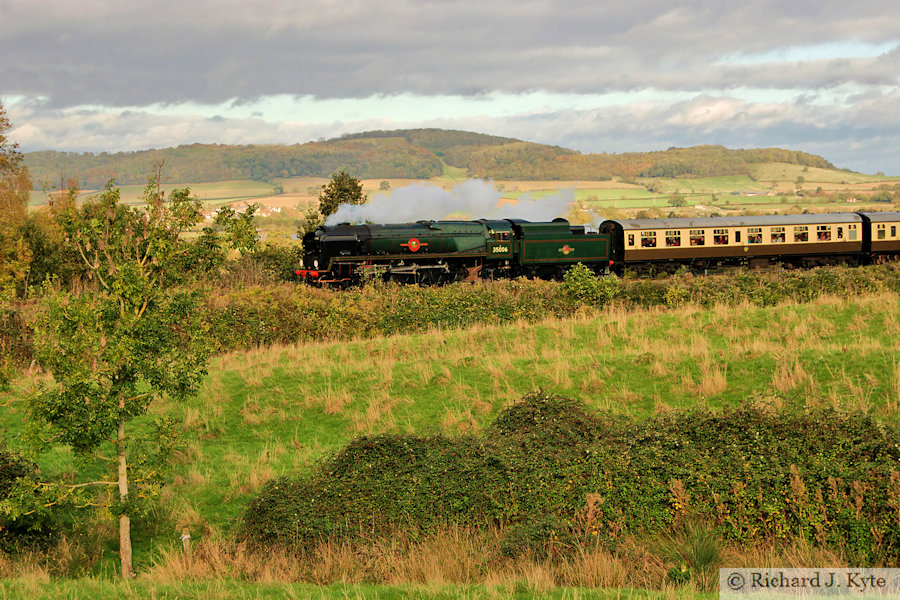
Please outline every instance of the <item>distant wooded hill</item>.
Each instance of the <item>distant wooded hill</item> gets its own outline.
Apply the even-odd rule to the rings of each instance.
[[[361,179],[393,178],[426,179],[441,175],[446,166],[465,168],[469,177],[523,180],[601,180],[616,177],[695,177],[749,175],[753,163],[778,162],[830,169],[836,168],[824,158],[802,152],[773,148],[766,149],[730,150],[721,146],[700,146],[662,151],[614,154],[584,154],[568,149],[470,132],[435,129],[414,129],[410,130],[376,131],[349,135],[326,141],[292,145],[255,145],[239,146],[194,144],[165,149],[114,153],[78,153],[47,151],[27,153],[24,158],[38,189],[45,183],[63,187],[71,177],[83,188],[97,188],[112,178],[119,184],[143,184],[156,163],[164,160],[166,177],[170,183],[207,182],[248,179],[268,181],[278,177],[310,176],[327,177],[342,169]]]

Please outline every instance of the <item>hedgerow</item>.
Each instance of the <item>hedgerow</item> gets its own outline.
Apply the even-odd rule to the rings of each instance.
[[[900,265],[891,264],[859,268],[828,267],[804,271],[773,273],[739,273],[708,277],[680,276],[657,279],[598,278],[581,264],[572,268],[562,283],[522,280],[474,284],[462,283],[439,287],[372,285],[340,292],[293,285],[247,288],[216,295],[210,304],[209,319],[219,347],[223,351],[276,343],[355,338],[420,332],[432,328],[460,328],[479,323],[499,324],[520,320],[536,320],[571,316],[582,310],[618,304],[626,308],[693,304],[708,307],[718,304],[770,306],[785,301],[809,302],[823,295],[851,296],[880,291],[900,292]]]
[[[504,527],[508,535],[500,551],[509,554],[541,547],[570,548],[591,541],[613,545],[624,535],[657,534],[689,521],[702,520],[735,543],[804,541],[840,551],[864,564],[900,558],[900,432],[861,413],[847,413],[830,409],[776,408],[754,401],[718,413],[704,410],[676,411],[642,421],[592,412],[578,401],[537,393],[503,411],[481,435],[460,437],[389,434],[359,438],[321,463],[309,477],[284,477],[271,481],[247,509],[240,531],[251,543],[305,549],[324,539],[387,535],[398,530],[419,532],[437,524]]]
[[[695,277],[690,274],[659,279],[599,278],[581,264],[571,268],[563,283],[525,280],[456,284],[438,287],[376,284],[343,291],[320,289],[298,284],[274,284],[215,290],[209,295],[205,317],[219,352],[224,352],[274,344],[350,339],[420,332],[432,328],[461,328],[475,324],[501,324],[515,321],[565,317],[612,304],[628,308],[693,304],[708,307],[718,304],[770,306],[785,301],[809,302],[823,295],[851,296],[880,291],[900,292],[900,264],[890,264],[856,268],[829,267],[802,271],[771,273],[738,272],[724,275]],[[9,348],[8,365],[21,369],[33,359],[27,311],[20,309],[0,313],[0,349]]]

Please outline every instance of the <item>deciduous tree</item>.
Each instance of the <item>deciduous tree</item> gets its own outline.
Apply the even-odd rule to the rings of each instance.
[[[96,293],[77,295],[45,286],[40,311],[35,323],[35,355],[41,365],[53,376],[52,382],[42,385],[28,401],[29,431],[36,444],[69,446],[79,457],[105,465],[107,475],[68,486],[68,490],[98,489],[97,502],[106,497],[114,498],[107,508],[118,518],[122,576],[132,576],[131,517],[139,513],[143,500],[153,496],[161,484],[161,469],[171,445],[175,424],[162,419],[150,429],[135,426],[134,420],[145,415],[153,402],[164,396],[180,401],[194,394],[205,371],[212,347],[201,315],[202,293],[185,285],[185,270],[178,268],[187,249],[179,234],[199,221],[201,204],[185,190],[174,190],[167,201],[163,196],[158,169],[145,191],[146,207],[144,211],[122,204],[118,190],[110,183],[98,197],[79,206],[70,205],[60,217],[68,242],[74,246],[99,289]],[[110,495],[98,490],[116,490]]]
[[[23,233],[23,225],[26,219],[31,182],[16,144],[9,142],[7,134],[11,127],[2,103],[0,103],[0,321],[2,321],[8,304],[14,297],[18,288],[25,279],[31,262],[31,252]],[[4,336],[0,336],[0,389],[6,388],[14,371],[12,354],[7,346],[10,342]]]
[[[322,190],[319,195],[319,212],[325,217],[335,213],[341,204],[353,204],[358,205],[367,203],[367,196],[364,192],[360,181],[342,170],[338,173],[333,174],[330,182],[322,186]]]
[[[28,245],[22,235],[22,226],[26,219],[31,183],[23,158],[16,144],[9,142],[7,135],[11,125],[2,103],[0,103],[0,302],[10,299],[15,293],[17,284],[24,279],[27,273],[31,257]]]

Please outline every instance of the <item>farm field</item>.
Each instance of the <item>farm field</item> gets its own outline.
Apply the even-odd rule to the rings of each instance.
[[[900,178],[866,175],[776,163],[758,165],[753,177],[739,176],[696,178],[642,178],[633,182],[615,179],[606,181],[533,181],[499,180],[493,181],[504,201],[516,200],[525,194],[539,198],[564,191],[573,193],[575,205],[602,214],[612,211],[617,216],[631,216],[644,209],[656,211],[649,216],[665,216],[673,210],[679,216],[703,215],[716,211],[800,212],[805,209],[817,212],[850,211],[870,208],[883,209],[884,205],[861,202],[849,203],[836,203],[830,198],[811,195],[797,196],[797,177],[804,177],[803,190],[815,190],[821,187],[823,193],[870,193],[881,185],[894,186]],[[307,205],[314,203],[318,189],[325,180],[312,178],[291,178],[283,181],[285,193],[293,197],[282,205],[293,206],[299,200]],[[428,181],[446,188],[464,181],[463,176],[444,176]],[[371,196],[385,192],[379,189],[382,180],[362,180],[364,190]],[[387,179],[392,190],[423,181]],[[676,209],[669,202],[675,195],[685,198],[685,207]],[[277,197],[262,203],[279,202]]]
[[[647,598],[710,597],[673,589],[660,593],[558,588],[544,573],[538,585],[519,574],[507,580],[451,579],[442,573],[422,575],[428,587],[334,586],[323,588],[293,583],[287,588],[233,572],[243,580],[195,580],[176,569],[180,534],[187,530],[198,548],[223,543],[265,481],[278,475],[308,472],[317,461],[357,436],[383,432],[463,434],[480,430],[504,408],[535,389],[572,397],[605,412],[642,418],[677,408],[733,406],[749,398],[865,411],[893,424],[900,423],[900,296],[884,293],[848,299],[826,297],[808,304],[784,304],[773,307],[732,307],[624,310],[614,307],[574,318],[359,340],[274,347],[228,354],[214,360],[199,396],[185,405],[160,404],[155,415],[173,415],[183,422],[185,443],[159,508],[147,519],[135,523],[137,580],[128,584],[115,582],[114,527],[111,521],[97,520],[86,553],[90,556],[83,579],[48,581],[46,572],[24,573],[8,582],[7,597],[65,597],[106,593],[127,597],[143,594],[263,598],[285,593],[292,597],[458,597]],[[23,427],[17,400],[31,384],[26,381],[10,394],[0,396],[7,409],[0,414],[0,422],[12,446]],[[46,472],[64,475],[74,468],[70,454],[56,453],[41,465]]]
[[[241,204],[248,203],[273,196],[272,185],[262,182],[246,180],[206,183],[165,184],[161,187],[168,193],[171,189],[188,187],[205,204],[213,207],[225,204]],[[143,185],[123,185],[119,187],[122,199],[128,204],[139,204],[145,188]],[[34,190],[31,195],[31,206],[38,206],[47,204],[48,194]],[[103,190],[82,190],[79,197],[87,197]]]
[[[870,194],[884,185],[891,189],[900,182],[900,178],[853,173],[778,163],[754,165],[752,177],[738,176],[695,178],[641,178],[636,180],[578,181],[550,180],[546,181],[494,180],[503,202],[515,202],[524,194],[539,198],[564,191],[575,195],[573,209],[591,210],[603,216],[620,217],[636,216],[641,211],[651,217],[708,215],[716,212],[723,214],[745,211],[759,213],[814,211],[819,212],[852,211],[870,209],[883,210],[891,205],[865,202],[863,197],[852,203],[837,202],[827,194]],[[210,183],[184,183],[176,187],[188,187],[210,207],[226,204],[237,206],[258,202],[264,208],[275,208],[286,211],[287,219],[265,229],[287,233],[305,210],[316,205],[318,192],[329,179],[318,177],[273,178],[271,183],[247,180]],[[371,197],[410,185],[426,183],[449,188],[466,180],[464,169],[447,167],[443,175],[427,180],[401,179],[366,179],[361,181],[365,192]],[[138,203],[144,186],[126,185],[120,187],[123,198],[132,203]],[[48,193],[32,192],[31,206],[46,205]],[[677,208],[672,207],[672,197],[683,197],[684,206]],[[82,197],[92,194],[98,190],[82,190]],[[272,188],[279,184],[283,191],[277,195]],[[796,189],[805,189],[805,196],[796,195]],[[386,180],[390,190],[380,189]],[[818,189],[823,195],[811,194]],[[177,186],[165,185],[166,190]]]

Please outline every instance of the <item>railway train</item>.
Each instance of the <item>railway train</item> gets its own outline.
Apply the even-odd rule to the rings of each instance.
[[[611,219],[601,222],[596,232],[559,218],[549,222],[531,222],[519,219],[460,221],[419,221],[414,223],[323,226],[304,236],[304,266],[295,272],[299,279],[314,284],[348,286],[371,276],[414,283],[441,283],[470,279],[525,277],[558,279],[578,261],[599,274],[610,272],[622,275],[626,268],[636,273],[670,271],[685,267],[702,271],[730,265],[804,267],[842,263],[867,263],[900,259],[900,212],[858,212],[852,213],[657,219]]]

